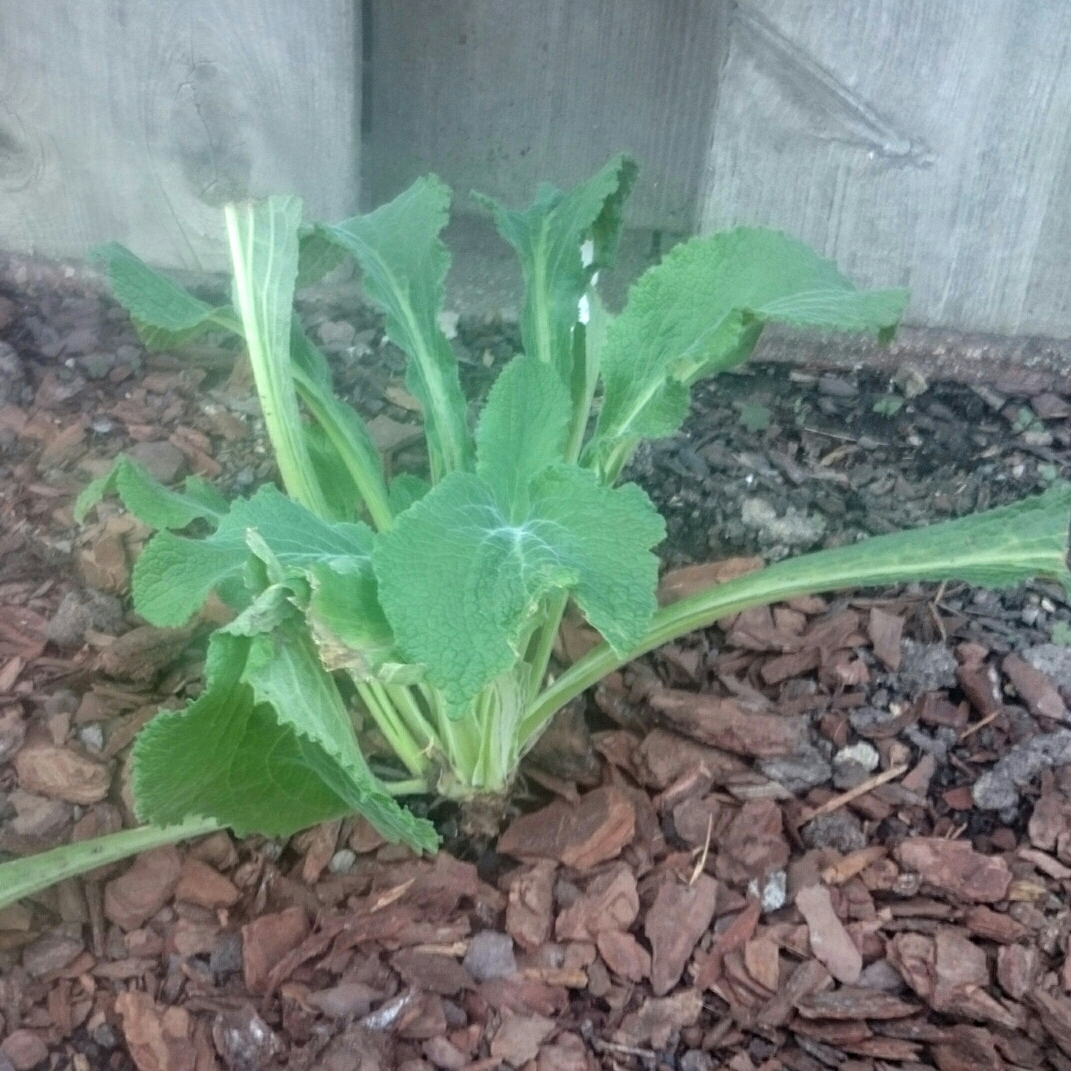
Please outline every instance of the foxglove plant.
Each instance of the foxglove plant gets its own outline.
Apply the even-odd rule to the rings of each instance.
[[[892,335],[908,298],[905,291],[858,291],[829,262],[780,232],[745,227],[683,243],[638,279],[620,316],[607,314],[592,285],[597,272],[612,265],[635,164],[621,156],[569,193],[542,185],[529,209],[515,212],[481,197],[520,259],[526,291],[520,326],[524,350],[504,367],[472,427],[452,347],[438,324],[449,255],[439,236],[447,220],[450,190],[429,176],[374,212],[333,225],[302,223],[302,202],[290,196],[226,207],[234,300],[215,308],[176,286],[115,243],[98,251],[113,290],[150,348],[175,350],[204,330],[230,332],[244,341],[281,479],[229,504],[205,481],[190,477],[182,491],[163,488],[126,457],[79,496],[79,519],[111,492],[157,533],[135,563],[134,609],[155,626],[184,626],[213,592],[233,608],[233,620],[210,635],[203,692],[182,711],[159,713],[138,736],[133,753],[133,796],[144,827],[0,867],[0,905],[49,883],[150,846],[222,827],[277,836],[356,811],[386,837],[429,852],[438,846],[435,829],[397,802],[406,794],[427,793],[468,803],[507,792],[519,762],[560,708],[624,662],[730,613],[806,593],[912,581],[958,580],[998,587],[1040,575],[1071,582],[1064,558],[1071,489],[1061,484],[1040,497],[966,518],[787,560],[658,609],[655,594],[663,521],[642,489],[618,478],[640,442],[676,432],[687,413],[691,385],[746,360],[766,323]],[[385,313],[386,334],[408,357],[407,386],[423,407],[428,470],[389,479],[359,413],[333,394],[329,367],[293,312],[294,289],[315,281],[347,256],[357,262],[367,297]],[[605,641],[556,677],[550,670],[553,641],[570,599]],[[377,728],[397,759],[393,773],[372,771],[358,744],[361,724]]]

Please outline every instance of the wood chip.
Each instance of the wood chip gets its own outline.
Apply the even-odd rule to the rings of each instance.
[[[840,982],[851,985],[858,981],[862,968],[862,954],[833,909],[829,890],[825,885],[817,884],[800,890],[796,896],[795,903],[808,925],[810,944],[813,954],[830,972]]]

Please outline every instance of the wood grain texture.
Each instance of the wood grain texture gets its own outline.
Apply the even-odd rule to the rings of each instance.
[[[745,221],[781,227],[834,258],[853,279],[871,285],[908,285],[913,293],[909,320],[924,325],[1014,334],[1071,336],[1071,6],[1062,0],[846,0],[801,4],[796,0],[743,0],[732,9],[727,59],[721,74],[704,185],[701,226],[707,232]]]
[[[360,24],[354,0],[50,0],[46,3],[0,0],[0,248],[75,258],[100,241],[117,238],[154,263],[197,270],[214,269],[225,263],[221,205],[230,199],[291,191],[305,197],[307,214],[335,220],[356,210],[359,167]]]
[[[459,210],[474,210],[466,195],[473,187],[517,206],[528,203],[539,180],[566,186],[586,177],[618,150],[632,151],[644,168],[629,207],[631,224],[686,232],[694,226],[698,184],[705,157],[727,8],[714,0],[369,0],[369,69],[366,76],[365,195],[370,205],[390,198],[420,174],[434,169],[456,190]]]

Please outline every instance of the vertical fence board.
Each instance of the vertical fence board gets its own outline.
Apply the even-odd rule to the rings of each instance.
[[[351,0],[54,0],[46,3],[0,0],[0,245],[9,250],[75,257],[97,242],[117,237],[155,263],[206,270],[222,264],[222,204],[230,198],[293,191],[307,198],[309,213],[334,219],[356,209],[359,162],[360,27],[358,6]]]
[[[632,224],[688,232],[694,225],[698,181],[705,157],[723,34],[724,4],[709,0],[370,0],[370,73],[367,79],[365,192],[370,204],[390,198],[419,174],[434,169],[457,190],[459,209],[472,210],[465,193],[475,188],[517,205],[526,203],[541,179],[565,186],[587,176],[616,151],[629,150],[639,158],[644,168],[629,209]]]
[[[713,125],[701,223],[707,231],[744,221],[779,226],[835,258],[856,280],[873,285],[910,285],[913,295],[910,317],[919,324],[1009,333],[1071,334],[1071,293],[1067,269],[1071,213],[1071,7],[1060,0],[849,0],[804,4],[794,0],[747,0],[734,7]]]

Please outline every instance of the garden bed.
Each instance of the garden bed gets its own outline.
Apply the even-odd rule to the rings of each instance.
[[[886,1066],[1071,1068],[1071,776],[1066,704],[1071,691],[1071,610],[1061,589],[1041,582],[1001,593],[923,585],[749,611],[629,667],[560,719],[525,765],[498,843],[464,841],[450,806],[430,809],[451,850],[425,862],[380,841],[363,821],[332,823],[279,843],[217,835],[75,880],[0,914],[0,1032],[7,1061],[19,1068],[364,1068],[649,1067],[867,1071]],[[73,495],[125,450],[167,482],[194,471],[231,497],[275,476],[249,377],[225,347],[198,343],[182,358],[144,353],[121,310],[89,290],[44,277],[0,300],[0,851],[15,857],[133,824],[124,764],[133,735],[160,706],[178,707],[201,686],[205,631],[150,629],[126,612],[130,564],[149,532],[111,503],[81,530],[72,524]],[[725,574],[807,550],[965,514],[1041,491],[1071,467],[1071,404],[1038,376],[977,386],[927,381],[924,367],[887,375],[756,364],[700,388],[684,433],[640,451],[627,474],[645,486],[667,519],[666,570],[719,561]],[[343,289],[302,310],[333,362],[337,386],[369,419],[378,444],[397,462],[419,446],[400,353],[384,342],[379,321]],[[457,325],[462,374],[474,397],[518,347],[515,329],[495,320]],[[575,656],[590,639],[581,627],[566,628],[561,657]],[[694,578],[670,572],[662,597],[678,595]]]

